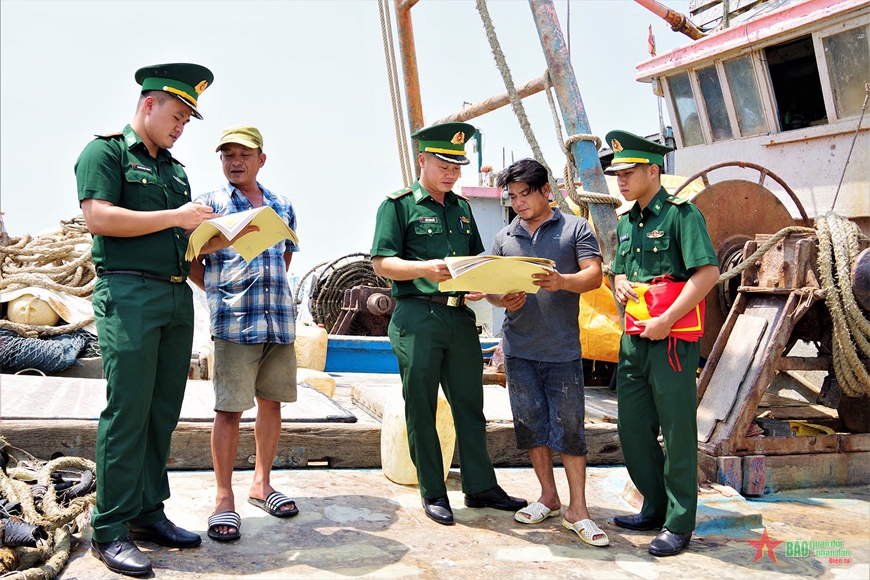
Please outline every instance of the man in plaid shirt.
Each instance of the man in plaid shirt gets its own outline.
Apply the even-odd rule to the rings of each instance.
[[[256,464],[248,502],[277,517],[289,517],[298,513],[295,502],[271,486],[270,473],[278,445],[281,427],[281,403],[296,401],[295,321],[292,298],[287,276],[292,256],[299,249],[289,240],[285,240],[268,249],[248,263],[231,247],[199,258],[192,263],[191,280],[206,291],[211,314],[211,329],[215,345],[215,364],[214,379],[216,415],[211,438],[212,453],[217,486],[215,513],[208,520],[208,536],[217,541],[230,541],[240,538],[240,519],[235,510],[232,477],[238,447],[240,418],[243,412],[257,405],[256,432]],[[265,162],[262,136],[256,128],[242,125],[225,129],[217,149],[221,155],[222,167],[228,183],[218,190],[200,196],[196,202],[212,207],[216,214],[226,215],[268,205],[295,230],[296,218],[291,203],[260,185],[255,178]]]

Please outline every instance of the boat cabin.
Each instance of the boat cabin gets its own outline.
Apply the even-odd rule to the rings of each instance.
[[[701,39],[638,64],[637,81],[652,83],[654,93],[664,98],[672,120],[677,148],[673,172],[686,177],[725,160],[741,160],[761,165],[778,175],[794,190],[811,219],[832,210],[855,221],[866,235],[870,232],[870,115],[865,115],[859,128],[870,84],[870,4],[863,0],[789,0],[758,3],[738,16],[719,19],[722,23]],[[722,2],[693,0],[694,17],[708,16],[716,4],[722,17]],[[724,178],[747,178],[738,167],[722,171]],[[797,217],[794,206],[775,186],[771,188]]]

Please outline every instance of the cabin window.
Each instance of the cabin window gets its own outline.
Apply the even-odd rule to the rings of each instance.
[[[786,131],[828,123],[817,61],[811,34],[792,41],[765,48],[764,53],[767,61],[776,109],[781,130]]]
[[[705,143],[690,81],[687,73],[680,73],[668,78],[668,83],[673,104],[673,109],[676,113],[678,126],[682,141],[682,146],[687,147]]]
[[[761,134],[767,132],[767,124],[764,117],[760,97],[750,54],[735,59],[723,62],[732,99],[734,103],[739,129],[742,136],[749,136]]]
[[[864,84],[870,81],[870,40],[868,40],[868,26],[863,26],[823,38],[822,41],[825,53],[837,117],[841,118],[860,114],[865,96]]]
[[[731,125],[716,66],[715,65],[698,70],[697,75],[703,97],[709,123],[714,141],[733,139]]]

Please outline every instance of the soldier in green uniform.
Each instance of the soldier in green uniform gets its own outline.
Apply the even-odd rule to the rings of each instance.
[[[444,481],[441,450],[435,424],[438,388],[440,384],[451,407],[459,449],[462,487],[466,507],[489,507],[513,512],[527,505],[527,501],[509,496],[498,486],[487,448],[483,407],[482,370],[483,361],[473,311],[465,305],[466,299],[480,300],[483,294],[440,293],[437,284],[452,277],[444,261],[444,257],[480,254],[484,248],[468,201],[451,190],[460,175],[460,167],[469,163],[465,155],[465,141],[476,132],[473,126],[463,123],[448,123],[424,128],[412,135],[419,143],[420,178],[412,186],[389,195],[378,211],[372,251],[374,269],[380,275],[393,280],[392,294],[397,300],[389,328],[390,341],[397,357],[402,380],[407,430],[411,457],[416,467],[425,514],[437,523],[448,525],[455,523]]]
[[[93,516],[92,553],[114,572],[135,576],[150,574],[152,564],[131,540],[143,540],[178,548],[196,547],[201,537],[176,526],[164,514],[163,503],[170,495],[166,470],[171,434],[177,423],[187,379],[193,335],[192,291],[185,281],[191,265],[184,259],[189,231],[213,216],[212,208],[191,202],[191,189],[183,166],[167,151],[178,141],[191,117],[202,118],[196,108],[198,95],[214,80],[210,70],[191,64],[166,64],[141,68],[134,77],[143,88],[133,120],[121,133],[99,136],[86,146],[75,165],[79,202],[94,241],[92,255],[98,277],[92,298],[107,385],[107,405],[100,417],[96,443],[97,495]],[[212,238],[205,253],[227,246],[227,238]]]
[[[649,553],[658,556],[677,555],[687,547],[695,526],[698,487],[697,476],[696,374],[699,362],[700,343],[669,338],[673,324],[696,306],[716,284],[719,274],[716,256],[703,216],[693,204],[669,195],[660,182],[664,155],[673,149],[622,131],[611,131],[606,137],[614,152],[613,162],[605,172],[616,175],[620,191],[627,201],[636,202],[631,210],[620,218],[617,229],[618,246],[613,265],[616,298],[622,304],[639,298],[633,286],[666,276],[687,284],[662,315],[637,323],[645,328],[641,334],[622,334],[617,372],[618,426],[625,463],[633,482],[645,499],[640,514],[614,517],[614,522],[621,527],[638,530],[661,530],[649,546]],[[657,440],[660,428],[664,439],[664,455]],[[673,365],[674,350],[679,364]]]

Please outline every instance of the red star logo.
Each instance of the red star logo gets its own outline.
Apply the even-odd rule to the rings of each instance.
[[[774,551],[775,547],[783,543],[783,541],[774,541],[770,539],[766,527],[764,529],[761,540],[749,540],[748,543],[755,547],[757,551],[753,562],[756,562],[763,558],[766,552],[767,556],[776,563],[778,562]]]

